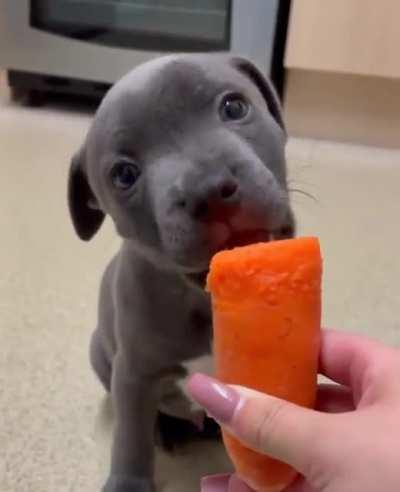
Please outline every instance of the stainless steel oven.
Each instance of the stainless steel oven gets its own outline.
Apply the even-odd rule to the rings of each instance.
[[[273,78],[279,90],[282,84],[282,58],[290,0],[22,0],[3,0],[0,4],[0,66],[9,70],[11,83],[46,89],[46,84],[56,90],[71,90],[74,86],[72,81],[80,82],[80,87],[107,87],[137,64],[163,53],[179,51],[227,51],[245,55],[251,58],[268,74]]]

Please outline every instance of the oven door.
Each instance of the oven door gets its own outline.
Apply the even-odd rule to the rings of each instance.
[[[283,74],[283,51],[285,34],[281,27],[287,23],[288,13],[283,12],[290,4],[290,0],[165,0],[70,0],[0,0],[0,66],[9,69],[100,82],[113,83],[135,66],[162,54],[177,51],[205,51],[213,49],[244,55],[254,60],[262,70],[276,81],[272,68]],[[134,24],[125,20],[132,17],[132,6],[147,12],[147,21]]]
[[[178,51],[216,51],[229,50],[230,42],[231,8],[231,0],[31,0],[31,13],[30,18],[31,26],[44,31],[61,35],[70,38],[110,47],[114,47],[163,52]]]

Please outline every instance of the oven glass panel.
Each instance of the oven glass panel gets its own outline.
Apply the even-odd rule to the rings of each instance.
[[[108,46],[157,51],[209,51],[229,49],[230,41],[231,0],[31,0],[31,25],[42,30],[85,41]]]

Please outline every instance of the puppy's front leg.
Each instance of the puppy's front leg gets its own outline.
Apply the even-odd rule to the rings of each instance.
[[[122,354],[117,354],[113,364],[113,370],[111,392],[115,415],[115,426],[111,462],[111,473],[104,488],[104,492],[155,492],[153,479],[154,465],[154,430],[158,400],[158,387],[156,378],[131,373]]]

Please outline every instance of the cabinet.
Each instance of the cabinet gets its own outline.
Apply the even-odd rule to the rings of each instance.
[[[292,8],[286,56],[286,67],[293,68],[327,71],[393,78],[400,78],[400,29],[399,25],[400,17],[400,0],[292,0]]]
[[[379,146],[400,148],[400,0],[292,0],[292,4],[285,58],[287,77],[285,100],[285,115],[289,133],[295,136],[345,141]]]

